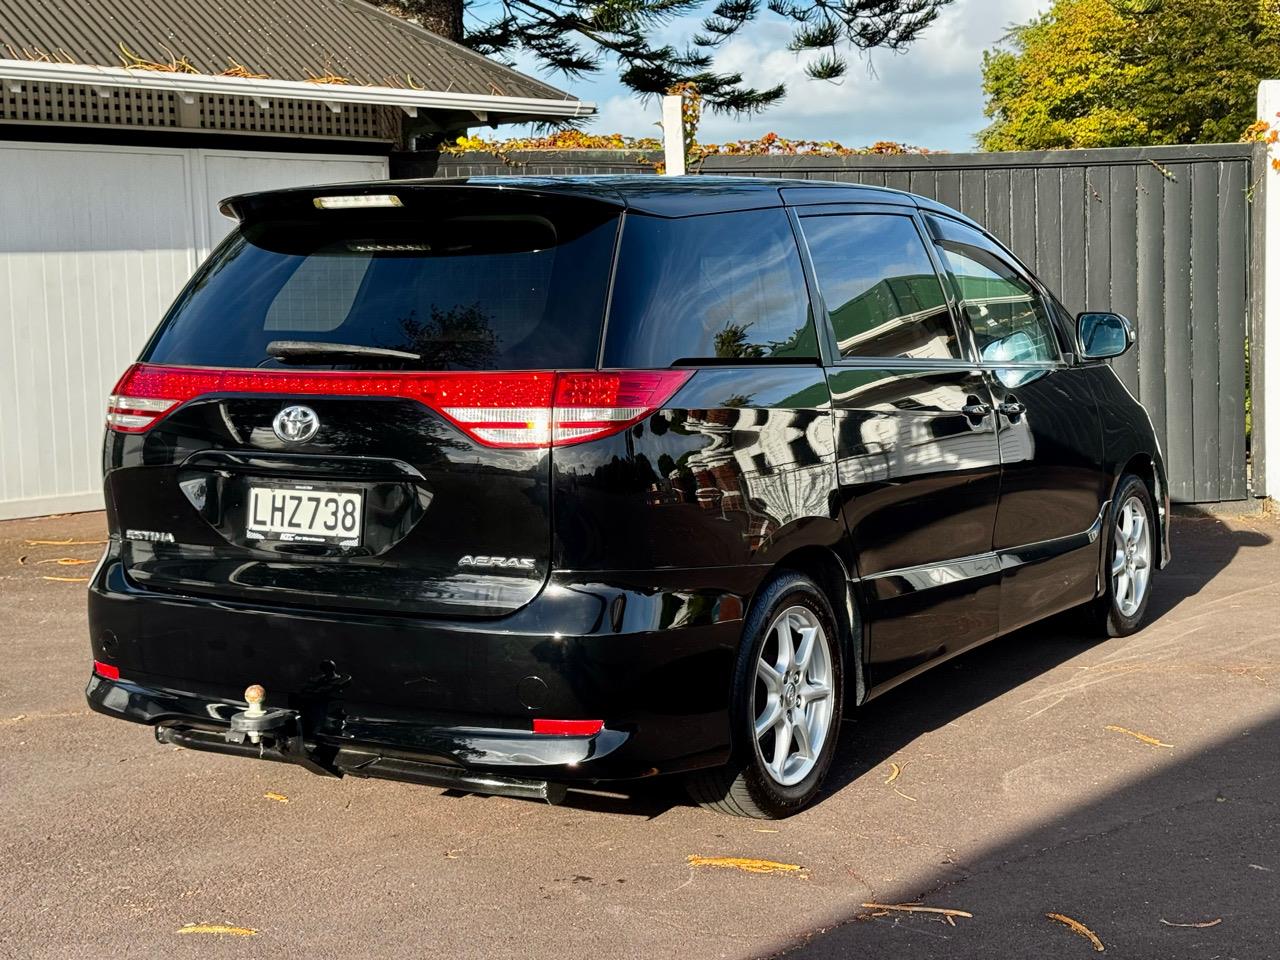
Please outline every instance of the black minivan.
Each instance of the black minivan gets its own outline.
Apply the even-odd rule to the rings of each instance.
[[[841,721],[859,704],[985,640],[1077,606],[1099,636],[1128,634],[1143,620],[1153,573],[1169,559],[1167,487],[1149,417],[1104,362],[1132,346],[1134,329],[1115,313],[1068,314],[1050,291],[974,221],[931,200],[887,189],[816,181],[636,176],[378,182],[241,195],[222,207],[239,225],[192,279],[109,401],[104,463],[110,542],[89,588],[93,709],[152,727],[161,743],[300,764],[320,774],[391,778],[473,791],[560,800],[568,785],[680,773],[697,801],[730,814],[780,818],[811,803],[831,762]]]

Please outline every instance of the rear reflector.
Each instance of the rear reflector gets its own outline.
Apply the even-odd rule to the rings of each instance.
[[[106,679],[113,680],[120,680],[120,672],[119,667],[94,660],[93,665],[93,672],[98,675]]]
[[[546,735],[558,735],[589,736],[599,733],[603,728],[603,720],[575,720],[533,719],[533,734]]]
[[[529,449],[575,444],[620,432],[658,410],[692,375],[686,370],[585,372],[371,373],[339,371],[299,372],[283,370],[227,370],[135,364],[124,374],[108,401],[107,427],[121,433],[143,433],[179,405],[200,396],[236,394],[331,396],[407,399],[418,401],[443,415],[471,438],[486,446]]]

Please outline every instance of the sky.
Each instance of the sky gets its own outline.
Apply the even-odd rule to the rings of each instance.
[[[974,135],[986,125],[981,86],[982,52],[996,45],[1011,24],[1027,21],[1049,5],[1050,0],[955,0],[905,54],[873,51],[868,62],[852,58],[847,76],[837,83],[810,80],[803,75],[804,58],[785,50],[791,31],[785,23],[766,13],[719,49],[715,68],[740,71],[748,82],[761,88],[785,81],[789,90],[785,100],[753,118],[738,118],[705,113],[697,138],[706,144],[759,136],[772,131],[793,139],[836,140],[848,146],[864,146],[883,139],[939,150],[958,151],[974,149]],[[572,80],[538,71],[533,62],[519,56],[516,66],[599,106],[599,115],[587,129],[592,132],[656,137],[659,108],[656,100],[645,104],[616,82],[614,64],[608,63],[595,78]],[[669,24],[662,37],[678,44],[697,28],[697,18]],[[498,136],[520,136],[517,128],[499,128]]]

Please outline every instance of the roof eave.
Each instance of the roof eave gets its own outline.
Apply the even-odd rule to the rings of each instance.
[[[117,67],[0,59],[0,78],[7,83],[40,82],[83,85],[108,90],[114,88],[166,90],[184,94],[211,94],[248,97],[261,101],[281,99],[325,102],[338,111],[343,104],[369,104],[400,107],[413,117],[418,109],[467,111],[477,115],[477,121],[487,120],[489,114],[512,115],[524,118],[572,118],[595,114],[596,104],[569,98],[558,100],[345,84],[326,84],[301,81],[244,78],[155,71],[136,71]]]

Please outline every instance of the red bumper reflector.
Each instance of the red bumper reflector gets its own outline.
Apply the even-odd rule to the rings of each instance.
[[[93,670],[95,674],[109,680],[120,680],[120,672],[119,667],[94,660],[93,665]]]
[[[602,720],[575,720],[533,719],[533,733],[543,735],[557,735],[588,736],[596,734],[602,730],[604,724]]]

